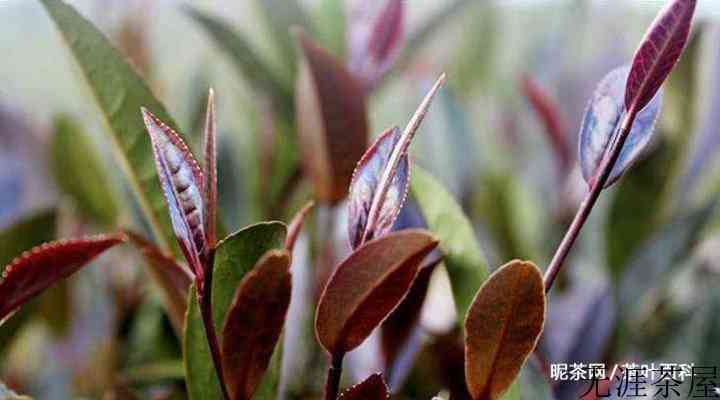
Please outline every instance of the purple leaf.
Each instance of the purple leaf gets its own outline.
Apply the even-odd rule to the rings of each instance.
[[[207,111],[205,129],[204,156],[205,178],[204,190],[205,212],[205,229],[207,236],[207,243],[210,248],[214,248],[216,244],[217,185],[217,158],[215,104],[214,99],[214,91],[210,88],[208,99]]]
[[[361,158],[356,168],[351,181],[348,208],[349,221],[348,225],[350,242],[353,249],[373,238],[378,238],[390,232],[406,198],[409,182],[409,163],[407,150],[435,95],[446,79],[444,73],[438,80],[418,108],[402,135],[398,128],[393,128],[382,134]]]
[[[625,93],[625,109],[631,114],[642,110],[653,98],[677,62],[687,42],[693,16],[696,6],[696,0],[673,0],[662,9],[647,32],[635,54]]]
[[[355,26],[354,30],[358,31],[354,43],[351,43],[351,53],[349,65],[350,71],[363,82],[366,91],[371,91],[389,70],[400,53],[404,40],[404,11],[403,0],[388,0],[382,9],[373,19],[369,27],[362,31],[361,26]]]
[[[0,323],[11,313],[30,299],[60,280],[67,277],[81,268],[104,251],[126,240],[125,236],[120,234],[100,235],[83,239],[65,240],[43,244],[25,252],[4,268],[0,285]]]
[[[174,232],[185,257],[201,282],[203,274],[202,259],[207,245],[204,224],[204,206],[203,201],[204,183],[203,174],[188,148],[179,135],[143,107],[142,112],[147,130],[150,136],[158,175],[168,207]]]
[[[616,137],[624,115],[623,95],[629,70],[628,66],[622,66],[612,71],[599,83],[587,108],[580,131],[579,148],[580,162],[584,179],[590,183],[597,174],[603,158]],[[634,124],[608,179],[605,184],[607,188],[618,179],[639,157],[647,147],[652,137],[655,123],[662,104],[662,92],[660,91],[645,108],[637,114]]]
[[[376,237],[380,237],[390,232],[406,198],[409,186],[409,162],[407,154],[402,154],[386,193],[374,230],[366,232],[368,215],[375,195],[378,191],[379,184],[384,170],[388,164],[393,151],[399,142],[401,135],[400,130],[396,127],[384,132],[359,161],[351,183],[348,207],[349,213],[349,235],[352,248],[356,248],[365,241]]]

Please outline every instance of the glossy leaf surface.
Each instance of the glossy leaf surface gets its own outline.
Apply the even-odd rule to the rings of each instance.
[[[379,185],[384,172],[388,165],[393,151],[400,141],[401,133],[398,128],[392,128],[381,135],[362,157],[357,166],[352,178],[348,202],[348,225],[351,247],[356,248],[366,240],[370,240],[376,237],[382,237],[390,231],[405,201],[409,186],[409,160],[407,154],[402,155],[387,190],[374,230],[366,233],[369,212],[373,201],[378,194]]]
[[[360,345],[367,337],[403,299],[415,278],[422,260],[437,246],[437,242],[428,232],[421,230],[404,230],[366,243],[341,263],[329,280],[322,294],[317,308],[315,326],[318,339],[322,346],[332,355],[342,355]]]
[[[345,390],[339,395],[338,399],[343,400],[386,400],[390,398],[388,388],[381,375],[379,374],[373,374],[364,381]]]
[[[285,240],[286,230],[285,225],[279,222],[266,222],[247,227],[231,235],[218,243],[214,264],[212,295],[213,319],[222,343],[223,338],[221,334],[226,315],[231,305],[236,290],[246,273],[253,269],[263,254],[272,249],[282,249]],[[186,383],[190,399],[198,400],[211,399],[218,399],[222,396],[207,342],[203,323],[193,287],[188,298],[188,312],[186,316],[183,350],[186,373]],[[268,370],[257,394],[264,393],[269,396],[275,390],[277,373],[273,366]]]
[[[102,235],[83,239],[67,240],[47,243],[30,249],[14,260],[3,269],[2,278],[0,282],[0,292],[3,296],[0,300],[0,321],[4,320],[8,315],[30,299],[49,287],[53,284],[77,271],[104,251],[124,241],[124,237],[120,235]]]
[[[461,208],[443,186],[430,175],[420,168],[415,168],[411,181],[411,192],[430,231],[440,240],[439,249],[444,253],[444,261],[451,283],[453,294],[460,318],[464,318],[476,292],[487,276],[487,266],[481,249],[474,232],[473,227]]]
[[[297,114],[297,131],[305,172],[313,184],[316,199],[324,203],[335,203],[344,198],[356,164],[361,157],[367,146],[368,126],[365,96],[356,81],[342,65],[331,55],[315,44],[302,31],[296,31],[297,42],[304,55],[301,62],[297,83],[295,103]]]
[[[222,357],[226,383],[233,399],[251,399],[267,368],[283,328],[291,297],[290,253],[283,251],[269,251],[260,259],[255,267],[245,275],[236,292],[223,328]]]
[[[118,209],[111,183],[99,158],[99,153],[87,135],[78,124],[67,115],[59,115],[53,121],[53,136],[51,146],[52,157],[51,162],[56,181],[62,191],[72,198],[76,204],[79,212],[102,226],[113,226],[118,213]]]
[[[633,63],[627,79],[627,86],[624,96],[624,107],[628,112],[641,110],[650,103],[677,62],[686,45],[696,5],[696,0],[672,0],[662,9],[647,32],[634,56]]]
[[[204,180],[202,172],[187,146],[177,133],[143,107],[142,112],[151,141],[156,164],[156,168],[168,207],[174,232],[178,242],[186,258],[197,275],[202,276],[202,264],[201,260],[207,247],[205,228],[204,203],[203,199],[204,185]]]
[[[515,260],[506,264],[493,273],[480,289],[467,315],[465,322],[465,373],[469,392],[474,400],[498,400],[514,381],[530,354],[534,349],[542,331],[545,317],[545,294],[542,276],[538,268],[532,263]]]
[[[612,144],[617,134],[624,115],[623,95],[629,70],[628,66],[624,66],[611,71],[598,85],[589,104],[584,116],[580,132],[579,145],[579,155],[583,176],[586,182],[591,182],[596,174],[604,156]],[[630,133],[604,187],[609,187],[629,168],[636,162],[651,141],[656,120],[662,104],[662,93],[659,94],[637,115]]]
[[[171,247],[173,234],[162,192],[157,182],[150,141],[138,111],[142,105],[152,110],[161,119],[174,127],[171,118],[143,80],[101,32],[71,6],[60,0],[40,0],[59,29],[79,67],[101,111],[108,128],[108,132],[118,148],[118,155],[121,166],[128,177],[131,186],[149,222],[156,240],[164,247]]]

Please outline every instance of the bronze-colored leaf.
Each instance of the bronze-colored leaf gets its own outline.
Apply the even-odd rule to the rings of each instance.
[[[204,192],[205,230],[207,238],[207,243],[209,248],[214,248],[217,241],[216,225],[217,215],[217,141],[215,109],[214,90],[210,89],[208,97],[207,111],[204,138]]]
[[[316,334],[321,345],[333,356],[340,356],[360,345],[367,337],[405,297],[417,274],[420,265],[425,257],[437,246],[437,242],[431,234],[423,230],[403,230],[369,242],[359,248],[344,261],[340,265],[329,280],[321,296],[316,313]]]
[[[390,398],[388,388],[380,373],[372,375],[362,382],[351,387],[342,392],[338,398],[341,400],[385,400]]]
[[[290,255],[287,250],[270,250],[260,259],[255,267],[244,277],[235,293],[234,300],[228,312],[223,331],[222,356],[225,380],[233,400],[249,400],[257,388],[270,361],[283,327],[291,296]]]
[[[56,282],[74,273],[104,251],[126,240],[125,236],[120,234],[100,235],[83,239],[65,240],[43,244],[25,252],[4,268],[0,285],[0,322],[24,303]]]
[[[307,215],[314,206],[314,202],[310,201],[299,210],[292,220],[288,226],[288,233],[286,238],[285,247],[291,255],[296,241],[301,231],[304,224],[305,219]]]
[[[466,343],[465,348],[465,371],[468,388],[473,400],[497,400],[512,384],[529,355],[534,349],[542,331],[545,318],[546,301],[542,276],[539,270],[533,263],[514,260],[501,267],[489,277],[478,292],[468,312],[465,322]]]
[[[297,116],[297,131],[305,172],[313,183],[316,200],[326,203],[336,203],[345,197],[356,164],[367,147],[368,126],[365,96],[363,90],[342,64],[329,53],[315,45],[302,31],[296,30],[295,34],[298,44],[304,55],[300,62],[295,101]]]

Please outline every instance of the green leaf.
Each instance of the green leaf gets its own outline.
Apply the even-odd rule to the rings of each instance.
[[[245,38],[226,23],[219,19],[192,8],[186,8],[186,13],[206,31],[220,49],[226,53],[242,79],[248,82],[255,90],[265,93],[271,97],[278,111],[285,117],[291,120],[293,105],[292,82],[284,82],[274,73],[272,68],[262,59],[257,55],[255,49]]]
[[[256,4],[264,18],[271,35],[270,38],[274,43],[279,55],[280,55],[290,78],[294,76],[296,61],[295,57],[296,53],[294,42],[289,33],[291,27],[297,26],[302,28],[308,32],[310,28],[309,19],[300,4],[298,0],[256,0]]]
[[[213,320],[218,334],[222,332],[225,316],[231,304],[235,291],[245,274],[252,269],[263,254],[272,249],[283,249],[286,232],[285,224],[278,222],[264,222],[247,227],[231,235],[219,243],[216,251],[213,276],[212,291]],[[187,387],[190,399],[198,400],[223,398],[221,392],[205,335],[205,332],[193,285],[188,300],[188,312],[186,316],[185,335],[183,345]],[[255,398],[272,398],[263,394],[274,391],[273,386],[277,385],[278,368],[280,364],[278,360],[273,360]]]
[[[129,182],[150,225],[156,240],[166,249],[175,244],[168,214],[156,173],[149,136],[146,134],[140,111],[141,106],[151,109],[155,115],[176,130],[176,125],[141,77],[98,29],[71,6],[60,0],[40,0],[57,26],[79,67],[101,111],[108,128],[108,132],[115,145],[120,163],[128,177]]]
[[[96,222],[103,226],[113,226],[116,220],[118,209],[114,194],[97,152],[90,139],[79,125],[67,115],[59,115],[54,119],[53,128],[54,134],[51,145],[52,158],[51,163],[55,179],[60,189],[72,198],[75,202],[79,211],[84,214],[91,220]]]
[[[339,58],[343,59],[346,49],[346,27],[347,23],[346,18],[345,2],[341,0],[320,0],[317,5],[313,19],[315,30],[317,33],[316,37],[323,46]]]
[[[444,261],[449,275],[460,320],[463,320],[476,292],[487,276],[487,267],[480,247],[476,239],[472,226],[460,207],[446,190],[433,178],[419,167],[415,166],[411,175],[411,191],[428,226],[440,242],[439,246],[445,255]]]

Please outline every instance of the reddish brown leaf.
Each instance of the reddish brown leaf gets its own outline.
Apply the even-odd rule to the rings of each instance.
[[[74,273],[104,251],[126,240],[125,236],[120,234],[100,235],[81,239],[65,240],[47,243],[33,248],[25,252],[4,268],[0,285],[0,322],[24,303],[56,282]]]
[[[205,231],[205,222],[203,198],[204,186],[204,180],[202,172],[189,149],[177,133],[157,118],[146,109],[142,108],[145,125],[151,139],[158,177],[163,189],[165,199],[168,206],[174,232],[185,257],[201,282],[203,273],[201,260],[207,245]]]
[[[385,400],[390,398],[388,388],[383,379],[381,374],[373,374],[364,381],[349,388],[343,391],[338,398],[342,400]]]
[[[333,356],[341,356],[360,345],[368,336],[404,298],[417,274],[419,266],[425,257],[437,246],[437,241],[425,230],[405,230],[371,241],[360,247],[344,261],[340,265],[331,277],[324,289],[317,308],[315,325],[318,339],[322,346]]]
[[[341,63],[326,51],[315,45],[301,30],[295,30],[295,36],[304,56],[301,61],[295,99],[299,145],[304,163],[305,172],[313,183],[316,199],[325,203],[336,203],[345,197],[355,165],[362,155],[367,146],[368,126],[365,96],[358,84]]]
[[[534,349],[542,331],[545,317],[546,302],[542,275],[539,270],[533,263],[514,260],[501,267],[489,277],[479,290],[468,312],[465,322],[466,343],[465,348],[465,371],[468,388],[473,400],[492,400],[500,398],[513,382],[530,354]]]
[[[662,9],[647,32],[635,54],[631,70],[627,82],[625,97],[625,109],[632,114],[639,112],[651,101],[675,65],[683,51],[687,41],[697,0],[672,0]]]
[[[286,238],[285,247],[288,251],[291,255],[296,241],[301,231],[304,224],[304,221],[307,215],[314,206],[314,202],[310,201],[298,211],[298,212],[293,218],[291,222],[288,226],[288,233]]]
[[[214,91],[210,88],[208,99],[207,111],[205,128],[204,157],[204,166],[205,176],[204,190],[205,230],[207,238],[207,244],[210,248],[214,248],[217,240],[216,233],[217,205],[217,152],[216,137],[217,139],[214,95]]]
[[[552,146],[561,171],[567,172],[572,158],[572,150],[568,140],[569,136],[565,122],[555,101],[530,75],[524,75],[522,81],[522,90],[543,124],[548,138]]]
[[[168,314],[177,332],[182,332],[187,303],[189,288],[192,282],[192,273],[188,270],[186,266],[180,264],[170,255],[165,253],[158,247],[151,243],[141,236],[131,232],[127,232],[127,234],[133,244],[139,249],[150,268],[150,273],[158,284],[162,289],[165,297],[165,306],[168,310]]]
[[[223,329],[222,358],[226,384],[233,400],[249,400],[257,388],[269,363],[283,327],[291,296],[290,254],[285,250],[271,250],[264,255],[250,272],[244,277],[235,293],[233,302],[228,312]]]

